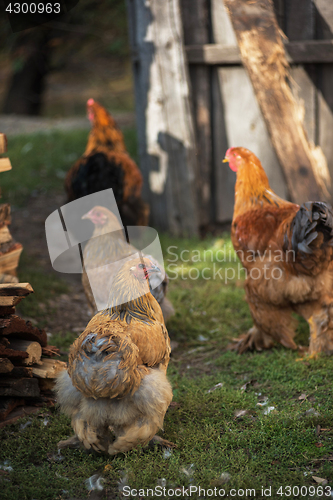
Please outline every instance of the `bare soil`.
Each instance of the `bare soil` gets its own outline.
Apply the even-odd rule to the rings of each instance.
[[[65,195],[38,194],[38,196],[29,199],[24,208],[16,208],[12,213],[12,222],[10,230],[14,238],[22,244],[27,255],[35,261],[38,268],[43,270],[47,275],[55,274],[60,275],[52,267],[48,252],[45,234],[45,219],[55,210],[66,203]],[[61,274],[60,278],[66,281],[69,287],[68,293],[55,296],[48,300],[48,304],[52,310],[52,314],[47,314],[43,319],[47,321],[47,330],[52,333],[62,333],[68,331],[72,331],[78,333],[82,332],[91,316],[88,312],[87,302],[84,293],[81,281],[81,274]],[[25,281],[23,273],[19,266],[18,273],[20,281]],[[34,289],[34,283],[31,284]]]

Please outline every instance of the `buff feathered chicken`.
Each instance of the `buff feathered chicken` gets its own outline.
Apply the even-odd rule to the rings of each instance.
[[[157,431],[162,427],[165,414],[172,399],[172,390],[166,375],[170,354],[170,343],[160,307],[150,292],[149,283],[150,277],[159,270],[148,258],[126,262],[120,269],[115,277],[109,299],[110,306],[93,317],[81,335],[76,340],[70,349],[68,371],[63,371],[58,377],[56,385],[57,399],[62,411],[70,417],[75,434],[74,441],[80,441],[88,449],[105,452],[111,455],[129,450],[140,444],[144,445],[154,438]],[[171,443],[156,436],[156,441],[170,447]],[[69,440],[65,442],[73,447],[73,440]],[[60,441],[59,446],[63,447],[65,443]]]
[[[82,282],[85,293],[90,309],[93,313],[97,312],[95,298],[98,303],[106,303],[120,260],[130,260],[138,252],[133,246],[127,243],[124,232],[117,218],[111,211],[104,207],[96,206],[81,218],[91,220],[94,225],[94,231],[92,236],[85,246],[83,254],[85,270],[82,275]],[[172,304],[166,296],[168,283],[168,275],[163,276],[160,272],[154,274],[151,278],[151,292],[161,307],[165,323],[175,313]],[[156,265],[160,265],[151,255],[146,256]],[[105,267],[108,263],[107,272]]]
[[[275,341],[294,350],[297,346],[294,341],[296,321],[293,316],[294,311],[304,317],[310,326],[310,337],[309,354],[313,356],[320,352],[333,353],[333,214],[331,205],[321,202],[308,202],[300,206],[282,199],[275,194],[270,187],[268,179],[258,158],[246,148],[236,147],[228,150],[224,161],[228,161],[231,169],[236,172],[235,201],[231,235],[233,246],[245,269],[247,275],[245,284],[246,298],[249,305],[254,324],[247,334],[238,341],[237,348],[239,352],[254,348],[259,350],[271,347]]]
[[[92,125],[85,152],[76,162],[67,173],[65,180],[65,187],[68,197],[68,202],[109,188],[113,190],[122,220],[124,225],[148,225],[149,207],[142,199],[141,192],[143,181],[141,173],[135,162],[131,159],[126,150],[123,135],[112,116],[98,103],[91,98],[87,102],[87,113]]]

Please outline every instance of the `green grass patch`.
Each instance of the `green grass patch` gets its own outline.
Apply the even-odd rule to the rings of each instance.
[[[172,355],[168,371],[174,394],[174,404],[166,414],[163,436],[177,445],[170,455],[155,447],[135,450],[112,458],[69,448],[58,453],[56,443],[72,434],[69,420],[56,409],[42,409],[40,415],[28,417],[1,430],[0,468],[11,467],[1,476],[3,500],[87,498],[98,477],[103,488],[99,498],[121,498],[120,485],[137,490],[145,488],[166,487],[166,498],[172,497],[167,491],[192,487],[192,498],[200,498],[194,487],[222,490],[231,498],[328,498],[328,490],[314,481],[313,476],[328,480],[328,486],[333,483],[333,417],[331,401],[333,358],[322,356],[315,360],[298,360],[298,354],[279,346],[266,352],[238,355],[225,349],[230,340],[247,331],[252,323],[243,288],[243,274],[234,255],[229,235],[225,234],[218,238],[208,237],[203,241],[179,239],[161,235],[166,267],[170,276],[169,295],[177,312],[168,325],[171,339],[179,343]],[[24,256],[20,272],[26,281],[31,281],[36,292],[36,303],[33,296],[21,302],[38,317],[38,303],[44,300],[46,286],[56,294],[64,293],[63,282],[45,275]],[[77,334],[71,332],[51,341],[66,350]],[[306,322],[300,321],[296,341],[306,344],[308,335]],[[57,142],[68,141],[64,134],[55,134],[50,149],[57,151]],[[130,498],[145,498],[146,493],[137,491]],[[255,489],[255,495],[245,495],[245,489]],[[85,481],[95,475],[90,486]],[[270,494],[262,494],[262,487]]]
[[[8,202],[14,205],[23,206],[27,197],[32,194],[36,195],[40,192],[62,192],[65,175],[78,158],[84,153],[89,132],[85,130],[64,131],[55,131],[10,137],[8,148],[8,154],[13,167],[11,171],[2,173],[1,180],[2,202]],[[136,160],[136,134],[134,129],[125,129],[124,134],[126,145],[130,155]]]

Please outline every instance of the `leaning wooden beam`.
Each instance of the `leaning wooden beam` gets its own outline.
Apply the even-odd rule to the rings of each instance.
[[[310,200],[322,200],[329,196],[326,187],[330,182],[330,177],[325,158],[320,149],[310,145],[304,129],[301,108],[295,100],[287,83],[288,73],[288,64],[278,25],[274,13],[273,5],[271,0],[254,0],[250,3],[245,0],[224,0],[230,16],[236,35],[243,63],[249,74],[255,93],[266,123],[275,150],[285,175],[292,200],[301,203]]]
[[[187,60],[189,64],[222,65],[240,65],[242,61],[241,55],[238,47],[221,44],[193,44],[185,46]],[[328,63],[333,63],[333,40],[313,40],[309,41],[286,42],[284,46],[287,52],[286,55],[287,62],[291,64]]]

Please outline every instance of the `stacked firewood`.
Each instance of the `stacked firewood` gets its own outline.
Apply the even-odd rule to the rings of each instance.
[[[54,396],[52,391],[57,373],[67,367],[66,363],[52,358],[60,352],[56,347],[47,345],[47,336],[45,331],[33,326],[30,321],[26,321],[15,314],[15,306],[28,295],[34,291],[29,283],[21,283],[19,284],[0,284],[0,427],[7,422],[12,420],[10,413],[18,406],[23,406],[23,412],[19,413],[17,418],[25,414],[24,408],[34,406],[40,406],[44,404],[54,404]]]
[[[18,283],[17,273],[17,269],[21,252],[22,252],[22,245],[14,241],[7,226],[11,223],[10,212],[10,204],[1,204],[0,207],[0,283]],[[11,170],[12,167],[9,158],[5,157],[0,157],[0,172]],[[0,156],[7,151],[7,140],[5,134],[0,134]]]

